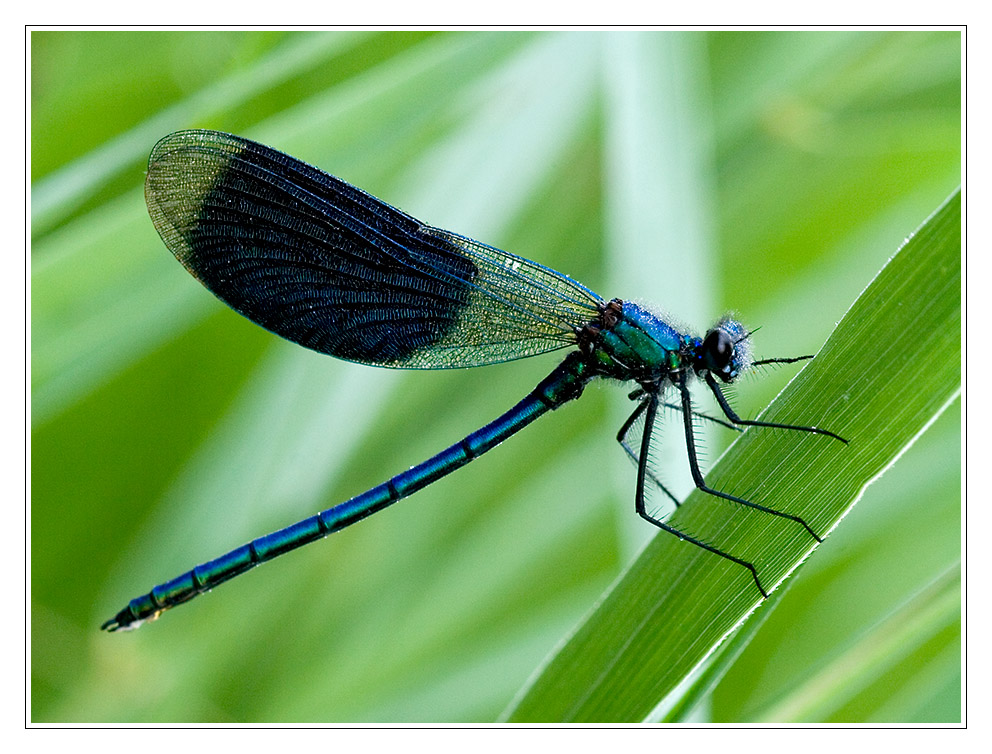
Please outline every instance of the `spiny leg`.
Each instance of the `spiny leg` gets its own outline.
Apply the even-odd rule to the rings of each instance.
[[[627,443],[627,435],[633,425],[644,411],[649,401],[642,400],[631,415],[625,422],[617,434],[617,440],[627,455],[636,465],[640,464],[639,454]],[[743,432],[742,428],[702,412],[694,411],[693,416],[714,423],[737,432]],[[670,498],[677,508],[683,502],[674,495],[654,473],[648,470],[647,474],[651,480],[664,494]],[[660,402],[661,406],[681,412],[682,408],[679,404],[667,402]],[[646,393],[643,388],[639,388],[628,396],[633,400],[643,397]]]
[[[815,427],[802,426],[743,419],[734,412],[712,374],[707,372],[705,376],[705,380],[716,398],[723,412],[733,424],[743,426],[751,426],[801,431],[828,436],[847,444],[849,442],[833,432]]]
[[[692,416],[721,426],[739,433],[744,431],[741,427],[721,419],[699,411],[694,410]],[[681,412],[683,408],[678,404],[667,402],[660,402],[662,406]]]
[[[714,423],[737,432],[744,432],[742,428],[736,425],[700,411],[694,411],[693,415],[704,420]],[[648,391],[642,387],[638,387],[627,396],[631,400],[637,400],[646,395]],[[659,405],[681,412],[682,409],[680,404],[673,403],[666,401],[661,401]],[[636,419],[640,412],[635,412],[635,415],[630,418],[621,433],[622,435]]]
[[[640,402],[630,416],[624,423],[617,435],[617,440],[627,455],[638,466],[638,477],[640,478],[643,469],[648,478],[657,487],[673,502],[676,507],[681,506],[681,501],[655,476],[653,472],[645,468],[646,462],[642,463],[641,456],[630,447],[627,442],[627,434],[633,425],[651,403],[651,398]],[[645,391],[640,391],[639,395],[643,395]]]
[[[790,357],[783,357],[764,359],[751,362],[751,367],[773,364],[789,364],[813,359],[815,355],[802,355],[804,356]],[[757,330],[747,334],[750,336],[750,335]]]
[[[683,532],[647,512],[644,491],[645,480],[650,473],[647,469],[647,461],[654,423],[658,406],[658,395],[652,395],[650,399],[642,403],[625,425],[629,430],[629,426],[646,408],[647,412],[641,443],[636,489],[635,506],[638,514],[651,524],[707,551],[720,556],[749,570],[762,597],[767,598],[768,594],[762,586],[755,566]],[[690,417],[691,412],[684,412],[686,417]],[[691,423],[691,418],[687,420]]]
[[[801,517],[775,510],[740,497],[716,490],[706,485],[704,478],[699,467],[695,446],[694,433],[691,416],[692,412],[690,392],[686,383],[686,376],[683,372],[679,378],[677,385],[681,395],[684,424],[684,432],[691,473],[697,488],[704,492],[751,508],[794,521],[802,525],[817,542],[823,541]],[[713,379],[708,375],[708,379]]]

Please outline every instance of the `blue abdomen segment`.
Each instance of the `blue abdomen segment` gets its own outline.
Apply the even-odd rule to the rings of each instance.
[[[577,353],[573,353],[526,397],[500,417],[427,460],[340,504],[285,528],[241,546],[216,559],[206,562],[134,599],[102,628],[113,631],[137,627],[146,620],[157,618],[163,611],[185,602],[258,565],[348,526],[406,497],[459,468],[496,446],[545,413],[579,396],[585,384],[594,376],[588,364]]]

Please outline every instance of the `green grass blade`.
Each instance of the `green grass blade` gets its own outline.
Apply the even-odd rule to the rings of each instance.
[[[701,704],[722,681],[725,675],[736,663],[741,654],[745,651],[776,609],[795,581],[788,580],[770,596],[768,602],[751,619],[746,621],[725,641],[720,644],[699,669],[693,673],[673,692],[650,715],[651,721],[680,722],[690,718]]]
[[[871,482],[880,476],[915,440],[960,392],[961,271],[960,262],[960,193],[955,193],[932,215],[889,262],[851,308],[818,355],[761,416],[770,421],[817,424],[843,435],[851,444],[777,431],[749,431],[734,444],[707,478],[713,486],[803,517],[821,534],[836,526]],[[667,535],[658,535],[523,694],[506,717],[512,721],[642,721],[761,601],[746,570]],[[809,555],[815,542],[795,524],[717,502],[695,492],[673,520],[680,528],[756,564],[766,588],[779,583]]]

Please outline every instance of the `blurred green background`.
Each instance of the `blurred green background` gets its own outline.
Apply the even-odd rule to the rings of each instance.
[[[344,364],[281,341],[228,310],[194,282],[161,244],[145,212],[141,186],[146,155],[158,137],[184,127],[214,127],[258,139],[345,178],[422,219],[523,255],[572,275],[602,294],[654,303],[700,332],[727,309],[756,327],[760,356],[814,352],[884,261],[960,182],[961,42],[958,32],[35,32],[31,36],[32,241],[31,702],[34,722],[491,722],[654,532],[633,511],[633,471],[613,439],[630,406],[620,389],[589,389],[581,401],[537,423],[491,454],[379,516],[238,579],[132,634],[105,635],[96,629],[134,595],[232,547],[341,501],[436,452],[511,406],[558,363],[555,355],[476,370],[407,374]],[[856,652],[933,583],[958,583],[961,553],[960,406],[956,404],[880,479],[806,565],[695,718],[721,722],[799,719],[834,722],[954,722],[960,720],[960,612],[897,660],[874,664]],[[735,404],[745,416],[758,412],[794,373],[782,368],[740,385]],[[678,431],[668,430],[674,487],[689,489]],[[811,683],[843,680],[828,706],[802,706]],[[727,439],[714,433],[707,444],[710,462]]]

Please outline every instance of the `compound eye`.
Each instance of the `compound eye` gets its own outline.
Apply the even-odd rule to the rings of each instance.
[[[735,349],[735,342],[729,334],[721,329],[714,329],[707,334],[703,344],[703,358],[707,369],[708,369],[723,381],[729,382],[736,376],[734,367]]]
[[[706,352],[706,356],[714,366],[729,364],[734,354],[734,341],[731,340],[729,335],[722,330],[711,330],[706,336],[706,342],[702,344]]]

